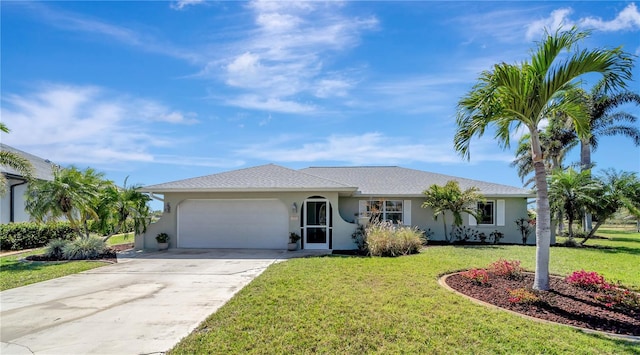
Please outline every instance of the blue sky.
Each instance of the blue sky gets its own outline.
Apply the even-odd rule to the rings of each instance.
[[[129,175],[129,183],[152,184],[269,163],[295,168],[313,166],[394,165],[512,185],[522,186],[514,168],[509,167],[514,151],[500,149],[490,135],[471,143],[471,161],[464,161],[453,149],[456,103],[473,85],[479,73],[502,61],[511,63],[524,60],[546,27],[555,29],[560,25],[593,29],[592,36],[584,42],[583,47],[622,47],[628,52],[640,56],[640,11],[634,2],[418,2],[208,2],[187,0],[135,2],[1,2],[1,118],[13,132],[1,135],[2,142],[63,165],[92,166],[119,184]],[[640,151],[627,137],[603,138],[593,157],[598,169],[640,170]],[[585,89],[594,84],[596,78],[586,78]],[[627,111],[640,115],[637,107],[627,107]],[[577,149],[567,160],[577,161]],[[640,78],[638,63],[633,78]],[[638,91],[638,80],[630,88]]]

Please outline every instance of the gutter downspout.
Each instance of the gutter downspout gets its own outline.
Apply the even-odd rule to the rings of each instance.
[[[27,184],[28,180],[23,180],[21,183],[10,185],[10,215],[9,222],[14,222],[15,209],[14,202],[15,204],[14,189],[15,187]]]

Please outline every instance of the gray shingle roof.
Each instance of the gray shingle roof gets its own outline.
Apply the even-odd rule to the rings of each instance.
[[[188,191],[271,191],[275,190],[284,191],[309,190],[334,191],[356,191],[355,187],[347,185],[328,179],[272,164],[242,169],[210,175],[182,180],[143,187],[140,191],[147,192]]]
[[[369,196],[421,196],[423,191],[433,184],[443,185],[450,180],[458,181],[462,189],[477,186],[485,196],[524,197],[533,197],[532,193],[525,189],[504,185],[399,167],[312,167],[299,170],[295,170],[272,164],[259,166],[182,180],[147,186],[140,189],[144,192],[200,191],[294,191],[307,190],[330,191],[347,191]]]
[[[53,172],[52,168],[53,164],[48,160],[39,157],[25,152],[7,145],[0,143],[0,149],[4,151],[9,151],[19,155],[25,158],[30,162],[34,169],[34,177],[38,179],[45,180],[53,180]],[[0,172],[15,175],[22,176],[19,172],[9,167],[0,164]]]
[[[299,170],[305,173],[334,180],[348,185],[357,186],[360,194],[374,196],[393,195],[418,196],[432,184],[444,185],[448,180],[457,180],[463,190],[473,186],[478,187],[483,195],[487,196],[532,197],[531,191],[521,188],[475,180],[393,166],[385,167],[312,167]]]

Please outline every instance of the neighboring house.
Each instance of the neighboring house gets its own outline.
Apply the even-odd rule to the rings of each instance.
[[[7,190],[0,198],[0,223],[19,222],[29,221],[30,217],[25,210],[25,194],[28,184],[27,180],[19,173],[10,167],[0,165],[0,173],[6,177],[7,181]],[[10,151],[23,157],[30,162],[34,170],[34,178],[44,180],[53,180],[53,165],[50,161],[25,152],[4,144],[0,143],[0,149],[4,151]]]
[[[504,243],[521,243],[521,237],[514,220],[527,217],[527,199],[536,196],[528,190],[520,188],[397,167],[314,167],[296,170],[271,164],[143,187],[140,191],[152,194],[162,194],[165,206],[162,218],[149,226],[145,234],[136,236],[136,249],[156,248],[155,236],[161,231],[170,234],[170,248],[233,248],[286,249],[289,233],[294,232],[302,236],[301,245],[302,249],[326,249],[347,250],[356,248],[351,237],[357,226],[359,218],[368,216],[373,209],[379,211],[384,219],[436,232],[432,239],[444,234],[441,218],[435,222],[431,208],[420,208],[424,200],[422,192],[433,184],[444,184],[449,180],[458,180],[462,189],[476,185],[487,200],[481,205],[486,214],[480,223],[470,216],[465,215],[465,224],[489,235],[494,229],[505,233]],[[536,242],[532,236],[530,243]]]

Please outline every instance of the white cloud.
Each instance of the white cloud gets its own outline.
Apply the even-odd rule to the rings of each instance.
[[[250,145],[235,152],[243,158],[255,158],[278,162],[304,162],[309,163],[322,161],[341,162],[355,165],[378,164],[407,164],[413,162],[444,163],[462,163],[466,164],[454,150],[451,143],[418,143],[408,142],[406,138],[398,137],[390,137],[378,132],[372,132],[359,135],[332,135],[326,138],[307,142],[308,137],[277,137],[267,142]],[[513,156],[507,152],[496,151],[495,141],[489,139],[476,141],[474,147],[474,162],[493,161],[510,162]]]
[[[561,27],[567,29],[576,24],[581,28],[587,28],[600,31],[609,32],[629,30],[640,30],[640,13],[635,3],[631,3],[618,13],[615,18],[609,21],[604,20],[600,17],[587,17],[573,20],[568,17],[574,12],[571,8],[562,8],[552,11],[549,17],[538,20],[533,22],[527,26],[526,38],[530,40],[538,38],[543,34],[545,30],[554,31]]]
[[[205,0],[178,0],[170,4],[170,8],[177,10],[181,10],[188,6],[191,6],[205,3]]]
[[[529,40],[538,39],[546,30],[553,31],[561,27],[567,29],[573,26],[573,22],[567,17],[574,11],[570,8],[563,8],[552,11],[549,17],[535,21],[527,26],[526,39]]]
[[[307,114],[316,111],[316,106],[309,104],[304,104],[289,100],[282,100],[278,98],[270,97],[263,97],[256,95],[244,95],[232,98],[227,101],[227,104],[240,107],[251,109],[297,114]]]
[[[151,152],[154,148],[169,147],[173,144],[179,144],[181,139],[176,138],[172,135],[159,133],[162,127],[173,127],[177,124],[186,124],[195,123],[195,114],[173,110],[158,102],[152,100],[114,93],[101,87],[91,86],[53,85],[44,85],[34,92],[25,95],[5,94],[2,98],[1,114],[3,122],[11,129],[11,133],[2,137],[2,142],[62,164],[89,164],[93,166],[116,166],[122,163],[133,162],[151,162],[170,163],[168,156],[156,156]],[[173,164],[186,164],[193,161],[195,165],[218,166],[228,166],[238,161],[227,161],[205,158],[182,157],[174,159]]]
[[[221,77],[226,84],[242,91],[237,96],[225,99],[227,104],[244,108],[290,113],[315,113],[318,105],[300,102],[300,96],[326,98],[332,96],[345,97],[356,80],[349,79],[345,73],[327,72],[327,59],[335,53],[350,49],[358,44],[361,32],[376,28],[378,21],[375,17],[362,18],[344,16],[339,11],[343,4],[338,2],[323,3],[302,2],[255,1],[248,4],[247,8],[253,12],[255,29],[246,33],[245,38],[231,45],[233,49],[221,58],[212,60],[203,71],[203,75],[214,74]]]
[[[616,16],[613,20],[605,21],[598,17],[588,17],[580,20],[581,25],[587,27],[608,32],[613,31],[632,30],[636,30],[640,29],[640,13],[635,3],[631,3]]]
[[[185,60],[193,63],[202,61],[200,53],[182,48],[176,46],[170,43],[164,42],[149,34],[134,30],[134,29],[100,20],[92,17],[68,11],[63,11],[42,3],[30,2],[26,2],[21,4],[46,20],[51,26],[70,31],[75,31],[102,36],[112,39],[121,43],[147,51]]]

